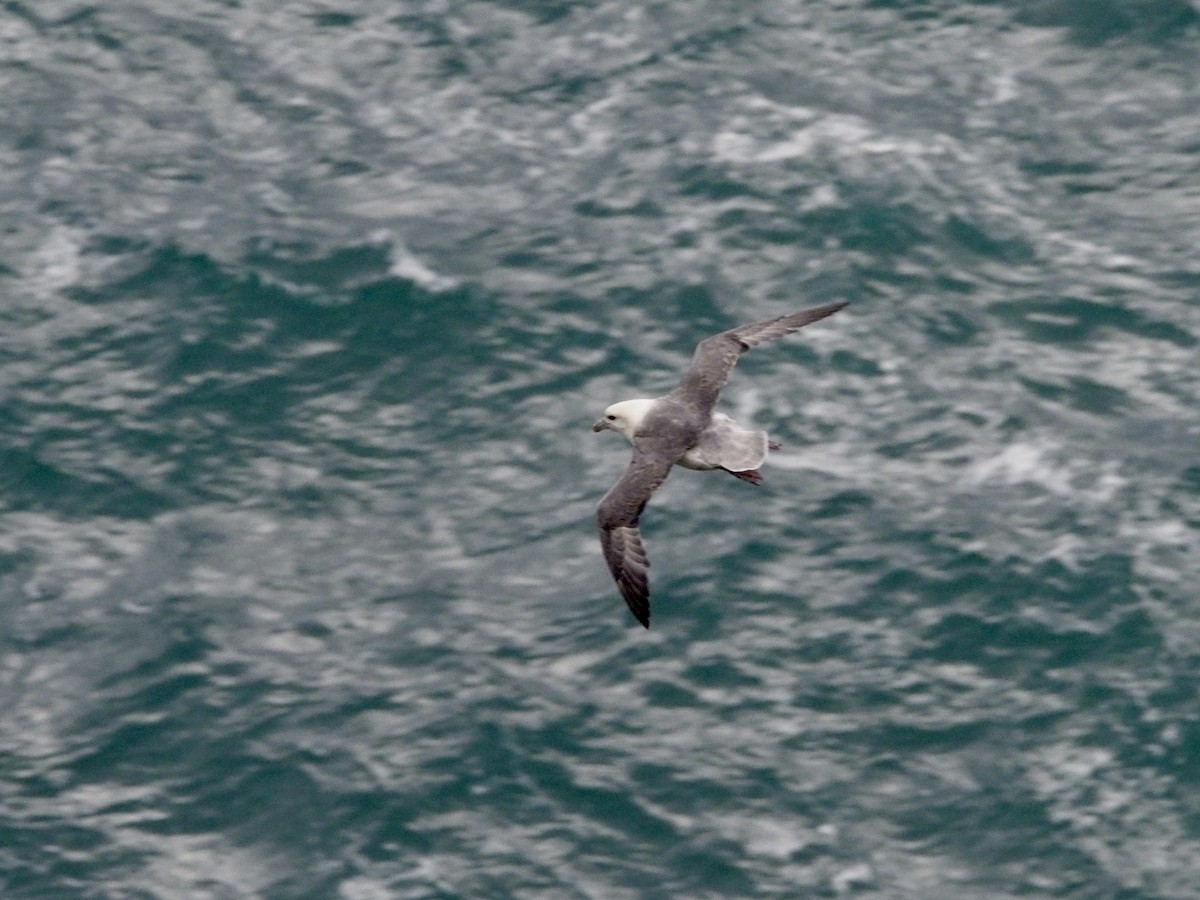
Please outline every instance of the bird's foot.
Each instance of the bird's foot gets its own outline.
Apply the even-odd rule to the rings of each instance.
[[[756,468],[751,470],[737,471],[731,471],[732,474],[739,479],[755,485],[760,485],[764,482],[761,473]]]
[[[771,451],[777,451],[781,450],[782,446],[780,442],[772,440],[768,440],[768,449]]]

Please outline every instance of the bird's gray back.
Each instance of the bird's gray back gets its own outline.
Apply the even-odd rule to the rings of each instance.
[[[659,399],[634,436],[634,446],[650,455],[668,457],[673,462],[698,440],[700,435],[711,421],[711,403],[706,406],[685,396],[677,396],[673,393]]]

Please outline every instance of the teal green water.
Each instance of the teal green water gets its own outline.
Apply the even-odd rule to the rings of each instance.
[[[1193,898],[1200,883],[1200,261],[1200,12],[1190,3],[599,3],[81,4],[59,0],[0,9],[0,150],[0,895],[6,898],[1029,898]],[[668,391],[701,338],[736,324],[841,298],[851,307],[743,358],[720,408],[782,441],[758,489],[721,474],[675,471],[642,518],[655,599],[650,632],[631,619],[600,559],[593,507],[628,461],[626,443],[588,427],[609,402]]]

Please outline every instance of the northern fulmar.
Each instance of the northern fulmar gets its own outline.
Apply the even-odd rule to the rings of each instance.
[[[695,470],[723,470],[755,486],[763,482],[759,469],[769,450],[780,449],[764,432],[744,429],[728,416],[712,411],[719,393],[741,354],[761,343],[781,337],[835,313],[848,304],[839,302],[733,328],[701,341],[681,382],[667,395],[652,399],[632,399],[610,404],[592,431],[612,430],[623,434],[634,446],[629,467],[598,504],[597,517],[603,554],[620,592],[635,618],[647,629],[650,623],[648,560],[638,528],[639,518],[646,504],[676,464]]]

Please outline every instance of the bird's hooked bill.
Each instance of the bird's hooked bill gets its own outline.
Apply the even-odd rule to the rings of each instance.
[[[604,420],[600,420],[593,424],[592,428],[593,432],[599,432],[606,429],[606,424]]]

